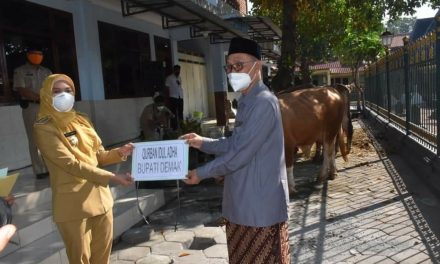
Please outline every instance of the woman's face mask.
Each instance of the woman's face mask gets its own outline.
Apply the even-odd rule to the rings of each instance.
[[[256,63],[256,61],[255,61],[252,67],[249,71],[248,73],[238,73],[232,72],[227,75],[228,77],[229,82],[234,91],[237,92],[241,91],[247,88],[248,88],[252,81],[252,80],[249,74],[253,69]]]
[[[75,101],[74,92],[73,90],[67,83],[63,82],[56,82],[53,87],[52,89],[53,99],[52,105],[56,111],[61,112],[66,112],[70,111],[73,107]]]
[[[66,112],[70,111],[73,107],[75,100],[74,96],[70,93],[66,92],[63,92],[58,94],[53,97],[53,108],[59,112]]]

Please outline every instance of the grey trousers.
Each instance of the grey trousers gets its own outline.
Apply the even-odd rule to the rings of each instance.
[[[28,140],[29,152],[32,164],[33,170],[35,175],[43,173],[47,173],[47,169],[45,165],[42,157],[37,147],[33,138],[33,125],[37,117],[39,109],[39,104],[29,103],[29,105],[26,109],[22,109],[22,114]]]

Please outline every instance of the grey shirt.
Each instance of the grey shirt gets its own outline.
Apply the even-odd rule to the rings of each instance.
[[[225,175],[223,197],[223,216],[235,224],[257,227],[266,227],[288,220],[288,214],[287,208],[288,202],[287,180],[284,153],[284,144],[282,122],[278,100],[261,81],[253,87],[247,95],[243,95],[239,100],[233,135],[228,138],[214,139],[204,138],[201,148],[203,152],[217,155],[215,159],[196,170],[197,174],[201,179]]]

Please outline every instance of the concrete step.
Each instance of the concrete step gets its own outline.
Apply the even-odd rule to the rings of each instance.
[[[51,202],[39,205],[36,207],[14,215],[13,223],[17,225],[18,230],[12,240],[19,245],[9,244],[0,255],[0,263],[9,263],[13,264],[20,263],[65,263],[65,258],[64,245],[59,236],[55,225],[52,220],[51,207]],[[125,188],[130,190],[124,194],[117,187],[116,190],[118,197],[113,208],[114,220],[114,238],[118,237],[126,230],[143,219],[138,212],[135,188]],[[160,190],[139,190],[139,204],[145,215],[150,214],[165,204],[164,191]]]

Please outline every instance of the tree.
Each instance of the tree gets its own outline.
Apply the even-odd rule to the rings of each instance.
[[[411,32],[415,23],[417,19],[418,18],[412,17],[403,17],[393,21],[391,20],[387,21],[386,26],[387,30],[393,33],[394,34],[398,34],[407,33]]]
[[[292,83],[292,75],[298,56],[304,63],[336,55],[344,61],[350,64],[353,68],[357,69],[362,61],[375,56],[382,52],[379,36],[383,28],[381,21],[387,12],[391,19],[396,20],[401,14],[412,15],[416,8],[427,2],[426,0],[376,0],[370,1],[358,0],[252,0],[254,6],[253,10],[255,14],[269,16],[273,21],[281,23],[282,34],[281,49],[281,57],[278,63],[278,72],[272,82],[272,89],[276,91],[289,87]],[[440,7],[440,0],[427,1],[434,7]],[[307,69],[308,65],[302,68]]]
[[[306,0],[252,0],[254,8],[253,11],[255,15],[268,15],[273,21],[278,22],[282,29],[281,54],[278,64],[278,71],[276,75],[272,80],[271,87],[276,92],[291,86],[293,78],[292,73],[294,69],[296,58],[295,48],[296,46],[296,24],[298,13],[298,2],[304,1]]]

